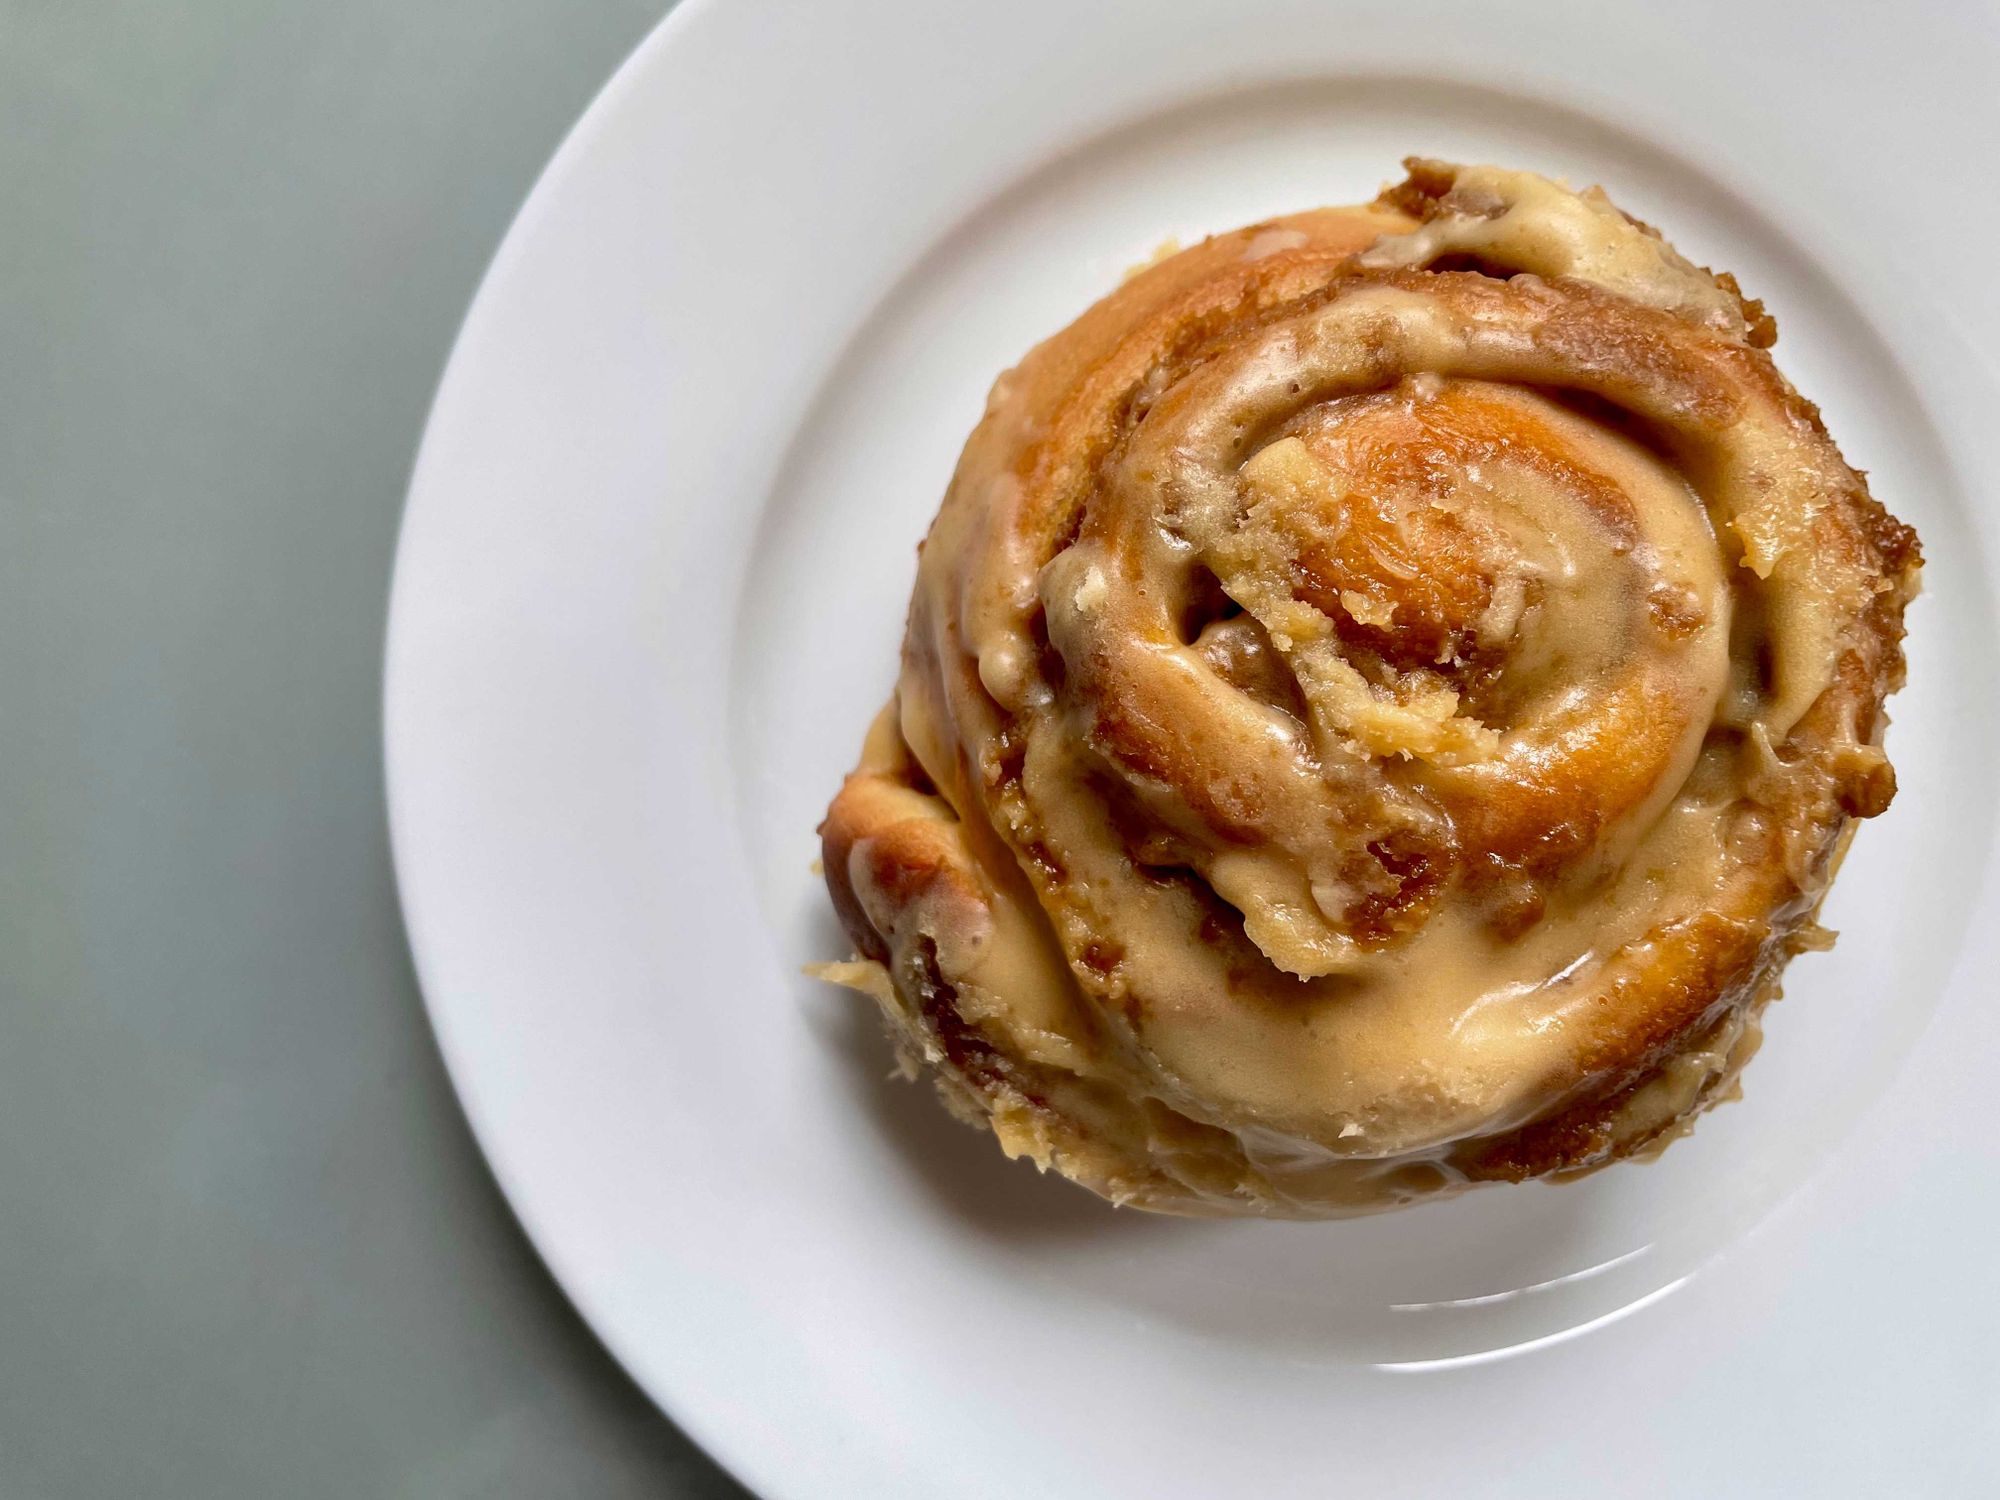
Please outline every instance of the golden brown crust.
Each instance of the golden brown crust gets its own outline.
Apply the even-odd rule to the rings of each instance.
[[[1765,353],[1774,331],[1762,307],[1608,203],[1521,173],[1412,160],[1409,177],[1367,209],[1317,210],[1216,237],[1136,275],[998,381],[923,550],[897,694],[822,827],[829,892],[863,963],[834,975],[866,988],[959,1113],[1113,1200],[1176,1212],[1315,1216],[1381,1207],[1479,1182],[1571,1173],[1654,1146],[1732,1084],[1851,820],[1881,812],[1895,787],[1879,742],[1918,564],[1915,535],[1881,508]]]

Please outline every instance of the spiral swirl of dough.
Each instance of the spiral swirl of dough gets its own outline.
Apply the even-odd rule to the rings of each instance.
[[[1819,939],[1811,920],[1850,820],[1882,811],[1894,785],[1879,743],[1918,567],[1915,537],[1876,503],[1766,352],[1775,331],[1760,307],[1610,204],[1525,173],[1412,160],[1410,178],[1366,209],[1316,210],[1214,238],[1140,273],[999,380],[922,551],[897,696],[824,826],[829,887],[861,957],[833,974],[876,995],[912,1061],[932,1064],[949,1101],[1007,1145],[1118,1201],[1180,1212],[1311,1216],[1376,1208],[1481,1181],[1581,1170],[1659,1141],[1734,1081],[1786,958]]]

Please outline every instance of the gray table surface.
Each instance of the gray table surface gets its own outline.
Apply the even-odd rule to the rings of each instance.
[[[485,1172],[442,1073],[411,976],[386,849],[378,739],[383,607],[403,491],[429,398],[478,276],[535,174],[604,78],[666,8],[651,0],[0,0],[0,1497],[740,1496],[619,1373],[540,1267]]]

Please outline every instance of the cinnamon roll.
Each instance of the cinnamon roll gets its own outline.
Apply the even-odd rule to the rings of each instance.
[[[1729,276],[1698,268],[1604,197],[1521,172],[1411,159],[1408,178],[1365,207],[1313,210],[1214,237],[1139,272],[998,379],[922,548],[896,691],[822,825],[826,882],[857,956],[824,972],[877,1000],[911,1072],[927,1069],[952,1109],[1022,1155],[1119,1203],[1177,1213],[1317,1217],[1377,1209],[1486,1182],[1569,1175],[1655,1148],[1733,1087],[1789,956],[1830,940],[1813,919],[1853,821],[1882,812],[1896,785],[1880,744],[1920,562],[1916,536],[1882,508],[1769,356],[1774,322]]]

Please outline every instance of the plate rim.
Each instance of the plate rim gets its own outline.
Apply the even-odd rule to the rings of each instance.
[[[398,774],[401,718],[396,651],[398,619],[407,617],[411,573],[409,535],[428,464],[435,463],[436,420],[464,364],[483,309],[488,307],[532,226],[548,213],[557,184],[625,93],[637,87],[654,59],[705,13],[732,0],[676,0],[603,80],[562,134],[496,241],[455,330],[430,398],[407,480],[393,544],[379,665],[380,742],[383,768],[383,816],[389,845],[392,886],[426,1024],[451,1086],[452,1099],[514,1224],[548,1271],[559,1294],[625,1379],[735,1483],[759,1497],[771,1493],[756,1457],[696,1403],[659,1390],[640,1368],[617,1326],[586,1291],[587,1279],[574,1273],[554,1233],[528,1207],[531,1196],[498,1143],[498,1133],[468,1076],[468,1065],[444,1007],[436,1002],[435,947],[422,936],[426,926],[412,876],[410,818],[399,810],[408,794],[406,779]]]

